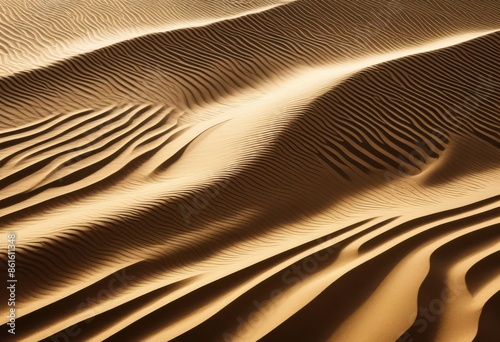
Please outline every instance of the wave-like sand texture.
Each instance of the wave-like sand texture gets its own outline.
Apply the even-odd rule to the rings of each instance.
[[[16,336],[6,333],[7,316],[2,314],[0,340],[53,341],[376,341],[500,341],[500,25],[500,7],[497,0],[424,0],[172,1],[12,1],[0,6],[0,225],[3,232],[17,233]],[[1,245],[1,274],[6,274],[5,233]]]

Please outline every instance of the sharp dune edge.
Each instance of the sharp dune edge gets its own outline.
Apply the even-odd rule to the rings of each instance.
[[[497,0],[349,1],[345,0],[249,1],[22,1],[1,2],[0,11],[0,180],[1,274],[7,276],[7,233],[16,233],[16,335],[9,334],[6,314],[1,317],[1,341],[450,341],[500,341],[500,7]],[[2,295],[2,313],[8,313],[7,295]]]

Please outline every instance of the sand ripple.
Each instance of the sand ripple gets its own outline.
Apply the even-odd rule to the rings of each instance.
[[[107,5],[96,1],[15,1],[0,8],[0,225],[3,232],[17,232],[17,305],[16,336],[7,333],[3,314],[0,340],[53,341],[393,341],[493,341],[500,339],[500,182],[500,8],[496,0],[356,1],[117,1]],[[6,249],[2,240],[2,274],[6,274]]]

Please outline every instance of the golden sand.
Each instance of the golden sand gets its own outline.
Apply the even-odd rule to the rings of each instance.
[[[75,0],[0,1],[0,182],[1,274],[7,276],[7,234],[16,233],[16,304],[15,335],[9,332],[7,314],[2,314],[0,340],[5,341],[327,341],[500,341],[500,7],[497,0],[391,0],[204,1],[152,0],[83,1]],[[1,300],[2,313],[9,313],[8,300]]]

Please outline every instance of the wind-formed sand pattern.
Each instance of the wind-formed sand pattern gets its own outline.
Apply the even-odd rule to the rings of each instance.
[[[7,281],[7,235],[16,234],[15,336],[9,330],[8,292],[2,289],[1,341],[435,341],[500,341],[500,2],[496,0],[301,0],[291,1],[257,0],[116,0],[2,0],[0,4],[0,276]]]

